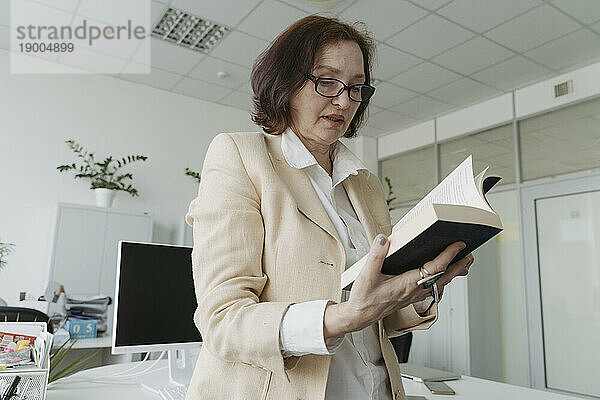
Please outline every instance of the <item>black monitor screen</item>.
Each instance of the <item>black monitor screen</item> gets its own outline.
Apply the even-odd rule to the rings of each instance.
[[[193,315],[197,306],[192,275],[191,254],[193,248],[167,245],[121,242],[120,273],[118,280],[117,307],[115,347],[124,346],[137,346],[197,342],[201,341],[201,336],[193,321]]]

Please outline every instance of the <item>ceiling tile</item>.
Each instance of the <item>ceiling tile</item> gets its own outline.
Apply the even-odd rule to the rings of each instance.
[[[502,90],[514,90],[522,85],[532,83],[553,75],[552,71],[521,56],[517,56],[472,75],[471,77],[480,81]]]
[[[58,61],[58,54],[49,52],[13,53],[8,52],[11,58],[10,62],[7,66],[13,71],[20,73],[40,73],[40,71],[58,73],[77,73],[80,72],[76,69],[65,65],[61,65]]]
[[[544,5],[528,12],[486,33],[486,36],[510,48],[519,52],[523,52],[540,45],[579,28],[581,26],[571,19],[548,5]]]
[[[225,38],[222,43],[215,48],[209,55],[226,60],[246,67],[250,69],[259,55],[267,46],[269,42],[255,38],[240,32],[232,31]]]
[[[77,15],[86,18],[92,18],[104,24],[113,25],[124,25],[129,19],[138,18],[133,23],[149,23],[149,19],[151,15],[151,2],[147,1],[135,3],[129,2],[129,6],[125,7],[119,6],[120,4],[114,1],[80,0],[77,10]]]
[[[397,85],[420,93],[424,93],[444,85],[461,77],[460,75],[448,70],[428,62],[425,62],[421,64],[405,72],[404,72],[389,81]]]
[[[36,26],[46,26],[50,25],[65,26],[70,26],[73,18],[72,12],[41,4],[26,0],[19,0],[20,8],[11,10],[11,20],[15,13],[22,10],[26,13],[27,23]],[[14,25],[22,21],[12,21]]]
[[[412,2],[422,7],[424,7],[430,10],[434,10],[438,9],[452,1],[453,0],[409,0]]]
[[[10,16],[11,18],[10,9],[10,1],[0,1],[0,25],[6,26],[10,26]]]
[[[415,98],[393,107],[392,110],[404,115],[409,116],[418,120],[429,119],[437,116],[451,109],[455,108],[455,106],[437,100],[426,96],[419,96]]]
[[[249,81],[245,83],[245,84],[238,88],[235,88],[239,91],[240,91],[253,95],[253,92],[250,81]]]
[[[489,87],[467,78],[462,78],[447,85],[429,92],[427,95],[448,103],[459,106],[471,104],[478,100],[482,100],[499,93],[499,92]]]
[[[206,56],[202,53],[184,48],[173,43],[152,37],[151,40],[151,66],[184,75],[188,73],[192,68]],[[143,63],[145,53],[139,49],[132,59],[136,62]]]
[[[529,51],[525,55],[551,68],[560,70],[580,64],[600,57],[600,37],[586,29],[583,29],[573,33]]]
[[[596,0],[553,0],[552,4],[586,24],[590,24],[600,20],[600,1]]]
[[[383,108],[387,108],[416,96],[418,94],[394,85],[387,82],[380,82],[376,87],[376,91],[372,98],[370,102],[372,104]]]
[[[0,48],[8,50],[10,50],[10,28],[4,26],[0,26]]]
[[[428,12],[404,0],[378,0],[376,6],[370,1],[358,1],[340,14],[340,17],[344,20],[351,23],[358,21],[365,22],[368,28],[378,40],[384,40],[390,36],[413,23],[428,14]]]
[[[218,102],[219,101],[232,92],[231,89],[226,88],[194,79],[190,78],[185,78],[173,88],[173,92],[214,102]]]
[[[60,64],[68,65],[74,67],[90,72],[99,73],[118,74],[128,63],[129,61],[88,50],[84,48],[79,48],[76,52],[60,54],[59,60]]]
[[[118,77],[123,79],[140,83],[159,88],[169,90],[178,81],[182,78],[182,76],[166,71],[154,68],[151,68],[151,74],[135,73],[132,72],[138,72],[147,66],[131,62],[130,62]]]
[[[87,39],[78,39],[74,38],[68,41],[74,43],[75,52],[79,50],[79,48],[87,48],[93,51],[101,52],[107,54],[128,60],[135,54],[140,44],[147,40],[146,38],[139,40],[97,40],[90,46]],[[78,15],[73,18],[73,23],[70,24],[73,30],[82,25],[87,20],[86,24],[104,24],[103,22],[99,22],[88,17],[82,17]]]
[[[390,38],[387,43],[397,48],[419,56],[425,58],[429,58],[438,54],[447,49],[463,42],[474,36],[472,33],[454,24],[434,15],[429,16]]]
[[[373,77],[383,80],[386,80],[397,74],[410,68],[420,63],[421,59],[393,48],[383,43],[379,43],[377,46],[377,50]]]
[[[498,62],[511,57],[514,53],[482,37],[478,37],[451,49],[431,60],[447,68],[458,72],[467,75],[490,66]]]
[[[367,111],[369,116],[375,115],[375,114],[384,110],[386,109],[379,107],[372,104],[369,104]]]
[[[221,23],[231,27],[238,25],[261,0],[244,0],[242,1],[236,0],[202,1],[194,0],[172,0],[172,7],[181,9],[199,17],[203,17],[215,22]]]
[[[67,52],[60,54],[59,60],[60,64],[68,65],[74,67],[90,72],[101,73],[117,74],[124,68],[128,61],[118,58],[88,50],[84,48],[78,48],[76,52]]]
[[[443,15],[452,20],[470,28],[480,33],[488,30],[530,9],[540,4],[540,0],[456,0],[437,11],[437,13]]]
[[[58,8],[73,13],[77,7],[78,1],[79,0],[36,0],[36,2],[48,5],[52,7]],[[7,2],[11,2],[6,0],[5,0]]]
[[[334,15],[338,14],[354,2],[356,0],[323,0],[317,1],[295,0],[278,0],[279,2],[290,5],[311,14],[318,14],[334,16]]]
[[[234,91],[219,101],[223,104],[240,109],[247,111],[251,111],[253,107],[252,104],[252,97],[246,93],[237,91]]]
[[[152,28],[157,23],[162,16],[164,12],[168,7],[166,5],[155,0],[152,0],[151,5],[151,18]]]
[[[403,127],[416,122],[414,118],[410,117],[386,110],[384,110],[370,117],[367,126],[373,127],[389,132],[399,131]]]
[[[273,40],[288,27],[296,21],[308,15],[307,13],[298,9],[277,1],[271,0],[266,0],[255,9],[251,13],[236,29],[262,38],[269,41]]]
[[[250,70],[233,64],[210,57],[207,57],[199,63],[189,74],[190,77],[199,79],[208,82],[231,88],[236,89],[249,79],[250,74]],[[217,73],[222,71],[228,74],[226,77],[222,78],[218,77]]]

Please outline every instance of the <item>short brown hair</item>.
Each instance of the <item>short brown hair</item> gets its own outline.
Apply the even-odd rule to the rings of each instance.
[[[373,40],[368,32],[358,30],[356,25],[350,25],[334,18],[312,15],[297,21],[278,36],[271,46],[260,55],[253,67],[251,75],[251,83],[254,94],[253,100],[254,106],[252,121],[263,128],[265,132],[272,134],[281,134],[289,127],[291,118],[289,100],[306,82],[308,73],[312,72],[316,57],[325,45],[343,40],[355,41],[359,46],[363,56],[365,83],[370,85],[372,63],[375,47]],[[344,136],[349,138],[355,136],[363,120],[369,101],[360,104]]]

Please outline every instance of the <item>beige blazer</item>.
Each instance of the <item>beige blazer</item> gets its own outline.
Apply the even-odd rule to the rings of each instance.
[[[219,134],[212,142],[206,154],[198,197],[191,202],[185,221],[194,227],[193,272],[198,305],[194,318],[203,338],[203,344],[187,394],[187,400],[253,400],[324,399],[331,356],[313,355],[283,359],[280,350],[279,329],[282,317],[290,304],[319,299],[329,299],[339,302],[341,298],[340,277],[345,268],[345,251],[334,227],[305,173],[288,165],[281,152],[281,137],[254,133]],[[342,183],[370,241],[379,233],[391,234],[390,217],[380,183],[376,176],[362,169],[358,175],[349,177]],[[428,328],[438,318],[435,304],[427,315],[421,318],[411,305],[379,322],[379,337],[395,400],[405,398],[398,362],[388,337],[400,335],[411,330]]]

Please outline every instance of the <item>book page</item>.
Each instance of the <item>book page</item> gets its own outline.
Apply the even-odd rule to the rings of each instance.
[[[487,210],[494,212],[481,197],[475,183],[473,175],[472,160],[472,156],[470,155],[438,185],[428,194],[414,207],[393,227],[393,231],[395,231],[423,210],[427,206],[433,203],[438,204],[446,204],[463,205],[481,208]]]

